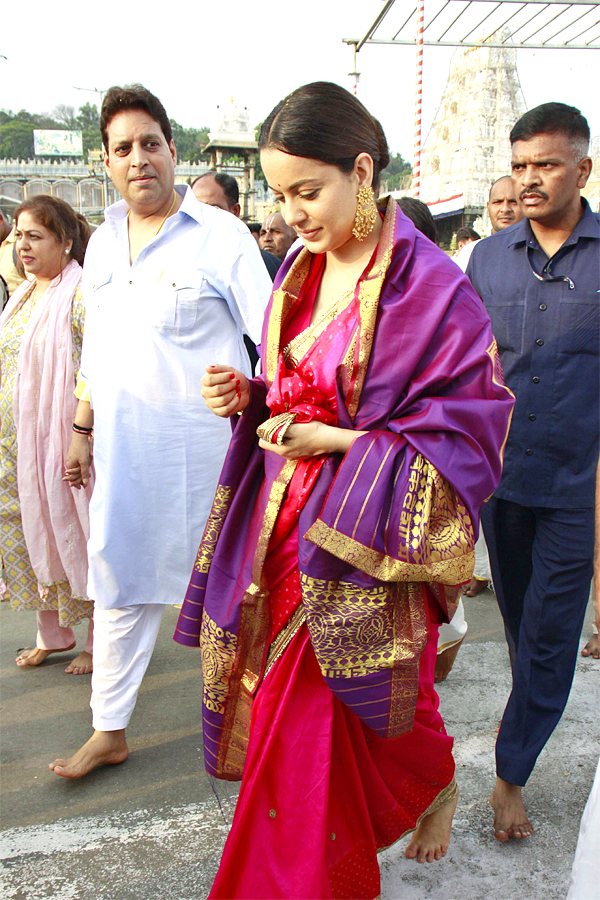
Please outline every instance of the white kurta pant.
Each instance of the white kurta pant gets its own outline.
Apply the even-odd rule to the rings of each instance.
[[[444,623],[439,627],[438,648],[437,653],[439,654],[460,642],[466,634],[468,627],[464,614],[464,605],[461,597],[458,603],[456,611],[453,617],[449,623]]]
[[[116,609],[94,609],[94,629],[92,689],[91,705],[93,716],[93,728],[98,731],[111,731],[125,729],[129,722],[136,702],[139,689],[154,649],[165,607],[161,604],[138,604]]]
[[[438,642],[438,654],[446,650],[460,642],[466,634],[468,627],[465,617],[462,599],[460,599],[455,615],[449,623],[444,623],[440,626]],[[474,577],[483,581],[491,581],[491,575],[487,548],[482,529],[480,529],[479,537],[475,545],[475,556]]]

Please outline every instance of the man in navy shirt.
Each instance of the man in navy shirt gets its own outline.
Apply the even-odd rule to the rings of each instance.
[[[494,827],[497,840],[529,837],[533,830],[520,795],[540,753],[562,715],[570,691],[592,575],[594,535],[594,484],[598,458],[599,382],[600,221],[580,194],[590,174],[589,126],[578,109],[558,103],[546,103],[524,114],[511,131],[513,183],[525,219],[476,245],[466,271],[490,314],[507,384],[517,397],[505,452],[503,476],[498,490],[481,512],[490,558],[493,580],[504,621],[511,662],[513,683],[496,744],[497,783],[490,799],[495,812]]]

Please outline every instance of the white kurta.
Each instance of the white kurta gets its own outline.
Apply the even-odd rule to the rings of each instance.
[[[231,424],[209,412],[201,395],[200,380],[208,363],[229,364],[249,374],[249,361],[243,344],[242,331],[259,343],[264,311],[272,286],[255,241],[244,224],[232,215],[198,202],[189,188],[180,208],[130,266],[126,204],[123,200],[106,210],[105,223],[92,235],[86,255],[82,287],[86,306],[86,325],[82,356],[82,374],[89,389],[94,415],[94,454],[96,482],[90,506],[89,574],[88,593],[99,608],[113,609],[138,603],[175,603],[184,596],[231,433]]]

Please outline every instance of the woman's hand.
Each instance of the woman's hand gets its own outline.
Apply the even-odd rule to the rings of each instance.
[[[74,432],[69,449],[65,465],[65,473],[62,479],[78,490],[82,487],[86,487],[89,481],[90,475],[90,467],[92,458],[91,439],[88,435],[79,434]]]
[[[287,459],[299,459],[310,458],[333,453],[345,453],[352,445],[355,439],[365,433],[336,427],[315,421],[307,423],[293,424],[286,429],[283,445],[279,445],[259,440],[259,445],[262,449],[274,452]]]
[[[229,366],[218,365],[206,366],[206,374],[201,378],[202,389],[201,393],[207,405],[216,416],[229,417],[246,408],[250,399],[250,392],[249,381],[243,373]]]

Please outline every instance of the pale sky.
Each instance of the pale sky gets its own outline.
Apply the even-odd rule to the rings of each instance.
[[[232,95],[238,106],[247,106],[253,125],[264,119],[279,100],[299,85],[316,80],[331,80],[351,89],[352,51],[341,39],[362,37],[382,8],[382,0],[307,0],[274,4],[236,0],[217,2],[181,0],[176,4],[90,3],[62,6],[53,2],[33,0],[25,8],[15,2],[3,4],[0,38],[0,108],[47,113],[60,102],[78,107],[87,101],[99,102],[96,94],[74,90],[74,86],[105,89],[111,85],[139,81],[160,97],[169,116],[187,127],[214,126],[217,104],[227,104]],[[382,123],[391,149],[412,161],[415,47],[366,46],[358,54],[359,98]],[[592,136],[600,135],[600,107],[594,87],[598,81],[600,58],[597,50],[518,50],[517,67],[528,108],[553,100],[579,106],[591,125]],[[424,47],[423,139],[432,121],[446,81],[452,49]],[[409,14],[414,0],[396,0]]]

